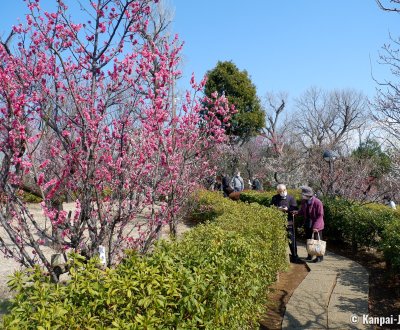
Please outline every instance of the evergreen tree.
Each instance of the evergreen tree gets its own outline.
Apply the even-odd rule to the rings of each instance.
[[[260,133],[265,124],[265,114],[258,97],[256,93],[256,87],[251,81],[247,71],[240,71],[232,61],[227,61],[223,62],[219,61],[214,69],[207,72],[208,80],[205,86],[205,93],[209,98],[213,92],[218,92],[218,96],[223,94],[229,99],[229,104],[233,104],[238,112],[229,121],[230,125],[225,127],[226,133],[234,139],[243,141]]]
[[[391,170],[392,164],[390,157],[383,151],[381,147],[377,141],[368,138],[365,142],[361,143],[359,147],[352,153],[353,157],[360,159],[369,159],[374,163],[374,168],[369,175],[379,178],[386,174]]]

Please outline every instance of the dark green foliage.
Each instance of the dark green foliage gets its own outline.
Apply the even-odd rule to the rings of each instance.
[[[398,215],[397,221],[392,221],[386,225],[382,234],[382,240],[380,243],[380,247],[384,254],[386,260],[388,261],[389,265],[395,269],[400,270],[400,216]]]
[[[269,207],[271,204],[271,202],[272,196],[276,195],[276,191],[263,192],[251,191],[241,192],[240,199],[241,201],[249,203],[257,203],[264,206]]]
[[[394,219],[394,213],[389,207],[381,206],[383,207],[362,205],[339,198],[326,198],[323,200],[325,213],[325,227],[326,235],[331,238],[341,240],[352,244],[355,249],[357,246],[374,247],[378,247],[381,235],[386,224]]]
[[[375,247],[383,251],[387,263],[395,267],[400,268],[400,230],[400,212],[392,209],[384,205],[372,203],[366,205],[362,205],[355,203],[351,203],[342,199],[336,198],[332,199],[325,199],[324,202],[326,218],[325,224],[327,235],[331,238],[338,239],[351,244],[356,252],[356,249],[361,246],[368,247]]]
[[[231,201],[215,193],[205,192],[197,196],[197,204],[201,208],[215,211],[202,214],[212,222],[200,225],[190,231],[179,241],[162,242],[156,246],[152,254],[141,256],[131,252],[116,269],[99,269],[96,258],[84,264],[82,258],[77,255],[72,260],[70,281],[66,284],[54,284],[37,269],[24,272],[17,272],[9,284],[17,293],[10,314],[4,317],[5,329],[254,329],[266,300],[267,289],[276,279],[277,272],[287,267],[285,218],[280,212],[257,205]]]
[[[367,159],[372,161],[374,167],[370,174],[372,176],[379,178],[388,173],[391,169],[392,165],[390,157],[386,153],[382,151],[381,147],[378,142],[374,140],[369,139],[364,142],[360,144],[360,145],[352,154],[352,156],[358,159]]]
[[[225,94],[227,96],[229,103],[234,105],[238,113],[233,116],[230,122],[230,126],[226,128],[226,133],[231,136],[235,136],[245,140],[249,137],[257,135],[265,125],[265,114],[261,106],[260,100],[257,96],[255,87],[246,71],[240,71],[233,62],[227,61],[223,62],[219,61],[214,69],[207,72],[208,80],[205,86],[205,94],[208,96],[217,91],[219,95]]]
[[[271,190],[269,191],[260,192],[254,191],[246,191],[241,193],[240,198],[241,201],[251,203],[257,203],[267,207],[271,206],[271,201],[273,196],[277,194],[276,190]],[[299,190],[292,189],[288,189],[288,194],[293,196],[296,200],[299,207],[300,207],[301,199],[301,191]]]
[[[29,192],[27,192],[22,190],[18,192],[21,196],[24,202],[29,203],[38,203],[42,202],[42,198],[37,196],[36,195]]]

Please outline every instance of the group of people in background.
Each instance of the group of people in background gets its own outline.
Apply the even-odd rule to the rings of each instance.
[[[278,193],[272,197],[271,204],[283,212],[287,213],[288,220],[287,229],[289,239],[290,257],[291,262],[297,263],[301,261],[297,252],[295,220],[295,216],[302,216],[304,220],[304,230],[306,239],[322,239],[324,224],[324,212],[323,203],[317,197],[311,187],[307,186],[300,187],[301,191],[301,204],[299,208],[294,197],[288,194],[285,184],[278,184],[276,188]],[[245,188],[244,181],[238,170],[232,178],[225,174],[214,180],[213,190],[222,190],[225,197],[235,192],[242,192]],[[254,176],[248,182],[249,188],[253,190],[263,190],[262,185],[260,180]],[[385,204],[396,210],[396,204],[390,196],[384,196],[383,200]],[[309,254],[305,260],[315,262],[323,262],[323,256],[319,256],[314,259]]]
[[[296,200],[293,196],[289,195],[285,184],[278,184],[276,188],[278,193],[272,197],[271,204],[283,212],[287,213],[288,220],[287,229],[289,239],[290,257],[291,262],[297,263],[302,262],[297,253],[296,234],[295,221],[295,216],[302,216],[304,219],[304,228],[306,239],[318,239],[318,236],[321,240],[324,227],[324,211],[322,201],[316,197],[312,188],[308,186],[300,186],[302,199],[300,207],[298,207]],[[238,170],[232,178],[225,174],[217,178],[214,190],[222,190],[225,197],[235,192],[242,192],[245,188],[245,183]],[[262,190],[262,185],[259,179],[254,176],[248,183],[249,187],[254,190]],[[323,262],[323,256],[319,256],[314,259],[309,254],[305,260],[315,262]]]
[[[244,180],[241,176],[241,174],[238,170],[233,177],[232,179],[226,174],[223,175],[221,181],[221,189],[223,192],[225,197],[229,196],[232,192],[240,192],[244,190],[245,188]],[[252,180],[248,180],[249,187],[254,190],[262,190],[262,185],[260,181],[257,177],[253,176]]]

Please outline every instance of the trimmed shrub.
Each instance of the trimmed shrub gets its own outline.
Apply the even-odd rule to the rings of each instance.
[[[75,255],[70,268],[71,279],[65,284],[53,284],[38,268],[16,273],[9,283],[10,287],[17,292],[10,315],[4,316],[4,327],[8,329],[192,329],[254,329],[266,302],[266,290],[276,279],[277,272],[287,267],[285,216],[278,211],[257,205],[230,201],[217,193],[205,192],[196,196],[199,207],[209,210],[201,215],[211,222],[200,225],[188,232],[179,241],[159,242],[151,254],[142,256],[132,252],[114,269],[100,269],[96,258],[85,263],[81,256]]]
[[[245,191],[241,193],[240,198],[241,201],[249,203],[257,203],[261,205],[269,207],[271,203],[272,196],[276,194],[276,192],[269,191],[269,192],[248,191]]]
[[[350,243],[355,250],[358,246],[373,247],[379,247],[382,234],[386,226],[394,221],[399,221],[398,213],[385,206],[373,203],[364,205],[338,198],[327,198],[323,199],[326,221],[326,234],[328,237]]]
[[[384,254],[386,260],[389,267],[393,267],[395,269],[400,270],[400,220],[396,218],[396,221],[391,222],[386,225],[382,234],[382,240],[380,243],[380,247]]]
[[[261,205],[269,207],[271,204],[272,197],[277,194],[276,190],[272,190],[270,191],[259,192],[257,191],[247,191],[241,192],[240,199],[241,201],[251,203],[257,203]],[[288,189],[288,194],[293,196],[296,200],[299,206],[300,206],[301,200],[301,192],[300,190],[292,189]]]
[[[232,201],[227,198],[224,198],[222,193],[218,192],[208,193],[204,191],[200,191],[195,194],[189,201],[191,210],[193,210],[190,215],[190,220],[199,223],[203,223],[208,221],[212,221],[223,214],[232,205]]]

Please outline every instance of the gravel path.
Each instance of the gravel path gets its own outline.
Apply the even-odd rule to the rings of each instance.
[[[3,314],[5,314],[7,310],[9,303],[9,299],[13,296],[7,286],[7,281],[9,280],[9,276],[13,274],[15,270],[17,270],[21,268],[19,264],[13,259],[5,258],[1,252],[0,255],[0,321]]]

